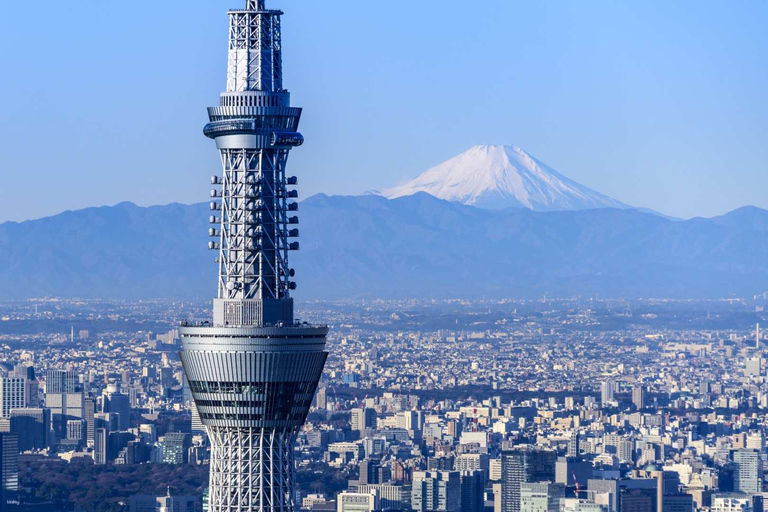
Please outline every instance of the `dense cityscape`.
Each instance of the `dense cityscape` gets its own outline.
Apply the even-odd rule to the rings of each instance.
[[[766,453],[764,412],[768,406],[764,352],[767,341],[758,324],[768,325],[765,296],[743,300],[701,301],[580,299],[523,301],[371,301],[299,304],[297,314],[301,321],[330,323],[328,363],[296,447],[298,501],[305,510],[374,511],[378,510],[544,512],[683,512],[698,510],[757,512],[761,511]],[[3,504],[17,510],[156,510],[205,511],[211,445],[197,415],[179,358],[178,324],[207,319],[211,311],[204,302],[118,302],[45,299],[1,304],[0,336],[3,376],[0,383]]]

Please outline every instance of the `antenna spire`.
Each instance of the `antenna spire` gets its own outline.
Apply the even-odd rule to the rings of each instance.
[[[264,0],[247,0],[247,5],[246,9],[248,10],[252,10],[261,11],[265,10],[265,4]]]

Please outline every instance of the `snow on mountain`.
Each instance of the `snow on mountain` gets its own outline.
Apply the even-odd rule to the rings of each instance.
[[[516,146],[484,146],[475,147],[427,171],[415,179],[403,185],[384,190],[381,194],[390,199],[425,192],[438,198],[488,209],[501,209],[511,207],[526,208],[537,211],[576,210],[603,208],[627,209],[632,207],[588,188],[564,176]]]

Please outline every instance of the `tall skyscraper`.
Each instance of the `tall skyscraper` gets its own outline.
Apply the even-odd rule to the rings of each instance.
[[[521,500],[521,485],[527,482],[532,483],[550,481],[555,481],[556,452],[537,449],[529,446],[508,451],[502,452],[502,512],[520,512]]]
[[[88,396],[84,401],[84,419],[86,423],[86,436],[85,438],[87,446],[92,447],[94,442],[96,403],[96,399]]]
[[[19,453],[18,438],[16,434],[8,433],[0,433],[0,506],[5,511],[7,503],[12,502],[18,498],[19,480]]]
[[[323,388],[318,389],[315,398],[315,406],[319,409],[325,410],[327,407],[327,392],[325,387],[321,387]]]
[[[460,471],[461,495],[461,504],[460,508],[461,512],[484,512],[484,495],[485,485],[487,480],[485,471],[479,470],[473,470],[469,471]]]
[[[48,370],[46,373],[45,388],[45,393],[74,393],[78,388],[79,381],[78,376],[74,370]]]
[[[121,393],[119,388],[114,384],[109,384],[102,394],[103,412],[118,415],[118,429],[122,431],[127,431],[130,427],[130,419],[131,413],[130,398],[128,395]]]
[[[459,472],[451,471],[427,471],[425,472],[414,472],[413,477],[411,500],[411,508],[416,512],[459,512],[461,508],[461,477]]]
[[[565,498],[565,485],[561,483],[545,482],[538,482],[536,483],[526,482],[521,484],[520,499],[520,508],[521,512],[559,512],[560,508],[560,499]]]
[[[763,469],[760,454],[757,450],[749,449],[741,449],[733,452],[733,458],[735,466],[734,483],[734,490],[748,494],[754,494],[762,491],[762,481]]]
[[[50,427],[51,423],[50,418],[50,410],[45,408],[20,408],[11,410],[10,427],[10,431],[18,436],[18,447],[20,451],[25,451],[42,449],[48,446]]]
[[[80,420],[84,418],[84,394],[81,392],[54,392],[50,393],[46,392],[45,397],[45,406],[50,409],[52,428],[58,439],[65,439],[67,422],[73,420]]]
[[[574,431],[570,433],[568,444],[568,449],[567,453],[568,457],[572,457],[577,458],[580,454],[579,435],[578,431]]]
[[[634,405],[635,405],[637,409],[643,409],[645,406],[645,399],[646,399],[644,386],[638,385],[632,388],[632,401]]]
[[[27,402],[26,395],[26,379],[22,377],[2,377],[0,380],[0,417],[5,418],[10,418],[10,411],[13,409],[26,407]]]
[[[367,429],[376,427],[376,420],[377,416],[375,410],[370,408],[356,408],[351,410],[351,418],[350,420],[352,429],[361,433]]]
[[[93,457],[95,465],[103,465],[107,463],[108,437],[108,430],[104,428],[96,428],[94,434],[94,444]]]
[[[208,108],[210,121],[203,133],[216,141],[223,166],[223,174],[212,178],[211,226],[209,248],[218,253],[218,294],[214,302],[213,324],[182,327],[182,362],[201,421],[206,426],[211,443],[209,512],[266,511],[289,512],[295,510],[294,445],[299,430],[305,421],[327,357],[325,349],[327,327],[295,322],[291,292],[295,288],[294,271],[288,265],[288,252],[299,249],[296,211],[299,204],[288,199],[297,198],[297,178],[285,174],[289,151],[304,142],[297,130],[302,110],[290,106],[290,93],[284,88],[282,72],[281,11],[266,9],[264,0],[247,0],[245,9],[229,11],[229,59],[226,91],[221,94],[219,106]]]
[[[608,380],[601,383],[601,405],[605,406],[607,404],[613,401],[616,388],[615,381]]]

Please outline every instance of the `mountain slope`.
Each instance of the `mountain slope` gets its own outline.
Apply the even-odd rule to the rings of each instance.
[[[708,297],[744,296],[768,291],[768,211],[756,209],[740,210],[721,217],[677,222],[635,210],[603,209],[538,213],[527,209],[485,210],[441,200],[424,193],[390,200],[380,196],[344,197],[315,196],[301,202],[301,251],[291,254],[299,286],[297,298],[503,297],[526,298],[543,296]],[[207,250],[207,205],[172,205],[148,208],[123,203],[114,207],[93,208],[29,222],[0,224],[0,300],[46,296],[122,298],[210,298],[215,293],[215,255]]]
[[[538,211],[579,210],[599,208],[613,208],[626,209],[630,206],[588,188],[562,175],[516,146],[477,146],[427,171],[410,182],[384,191],[383,195],[390,199],[412,195],[418,192],[425,192],[438,198],[488,209],[501,209],[511,207],[526,208]]]
[[[52,217],[21,223],[0,223],[0,298],[63,296],[119,298],[154,297],[181,297],[208,296],[215,281],[214,256],[198,249],[205,241],[206,220],[209,212],[204,204],[191,206],[176,204],[146,208],[142,208],[130,203],[122,203],[115,206],[69,211]]]

